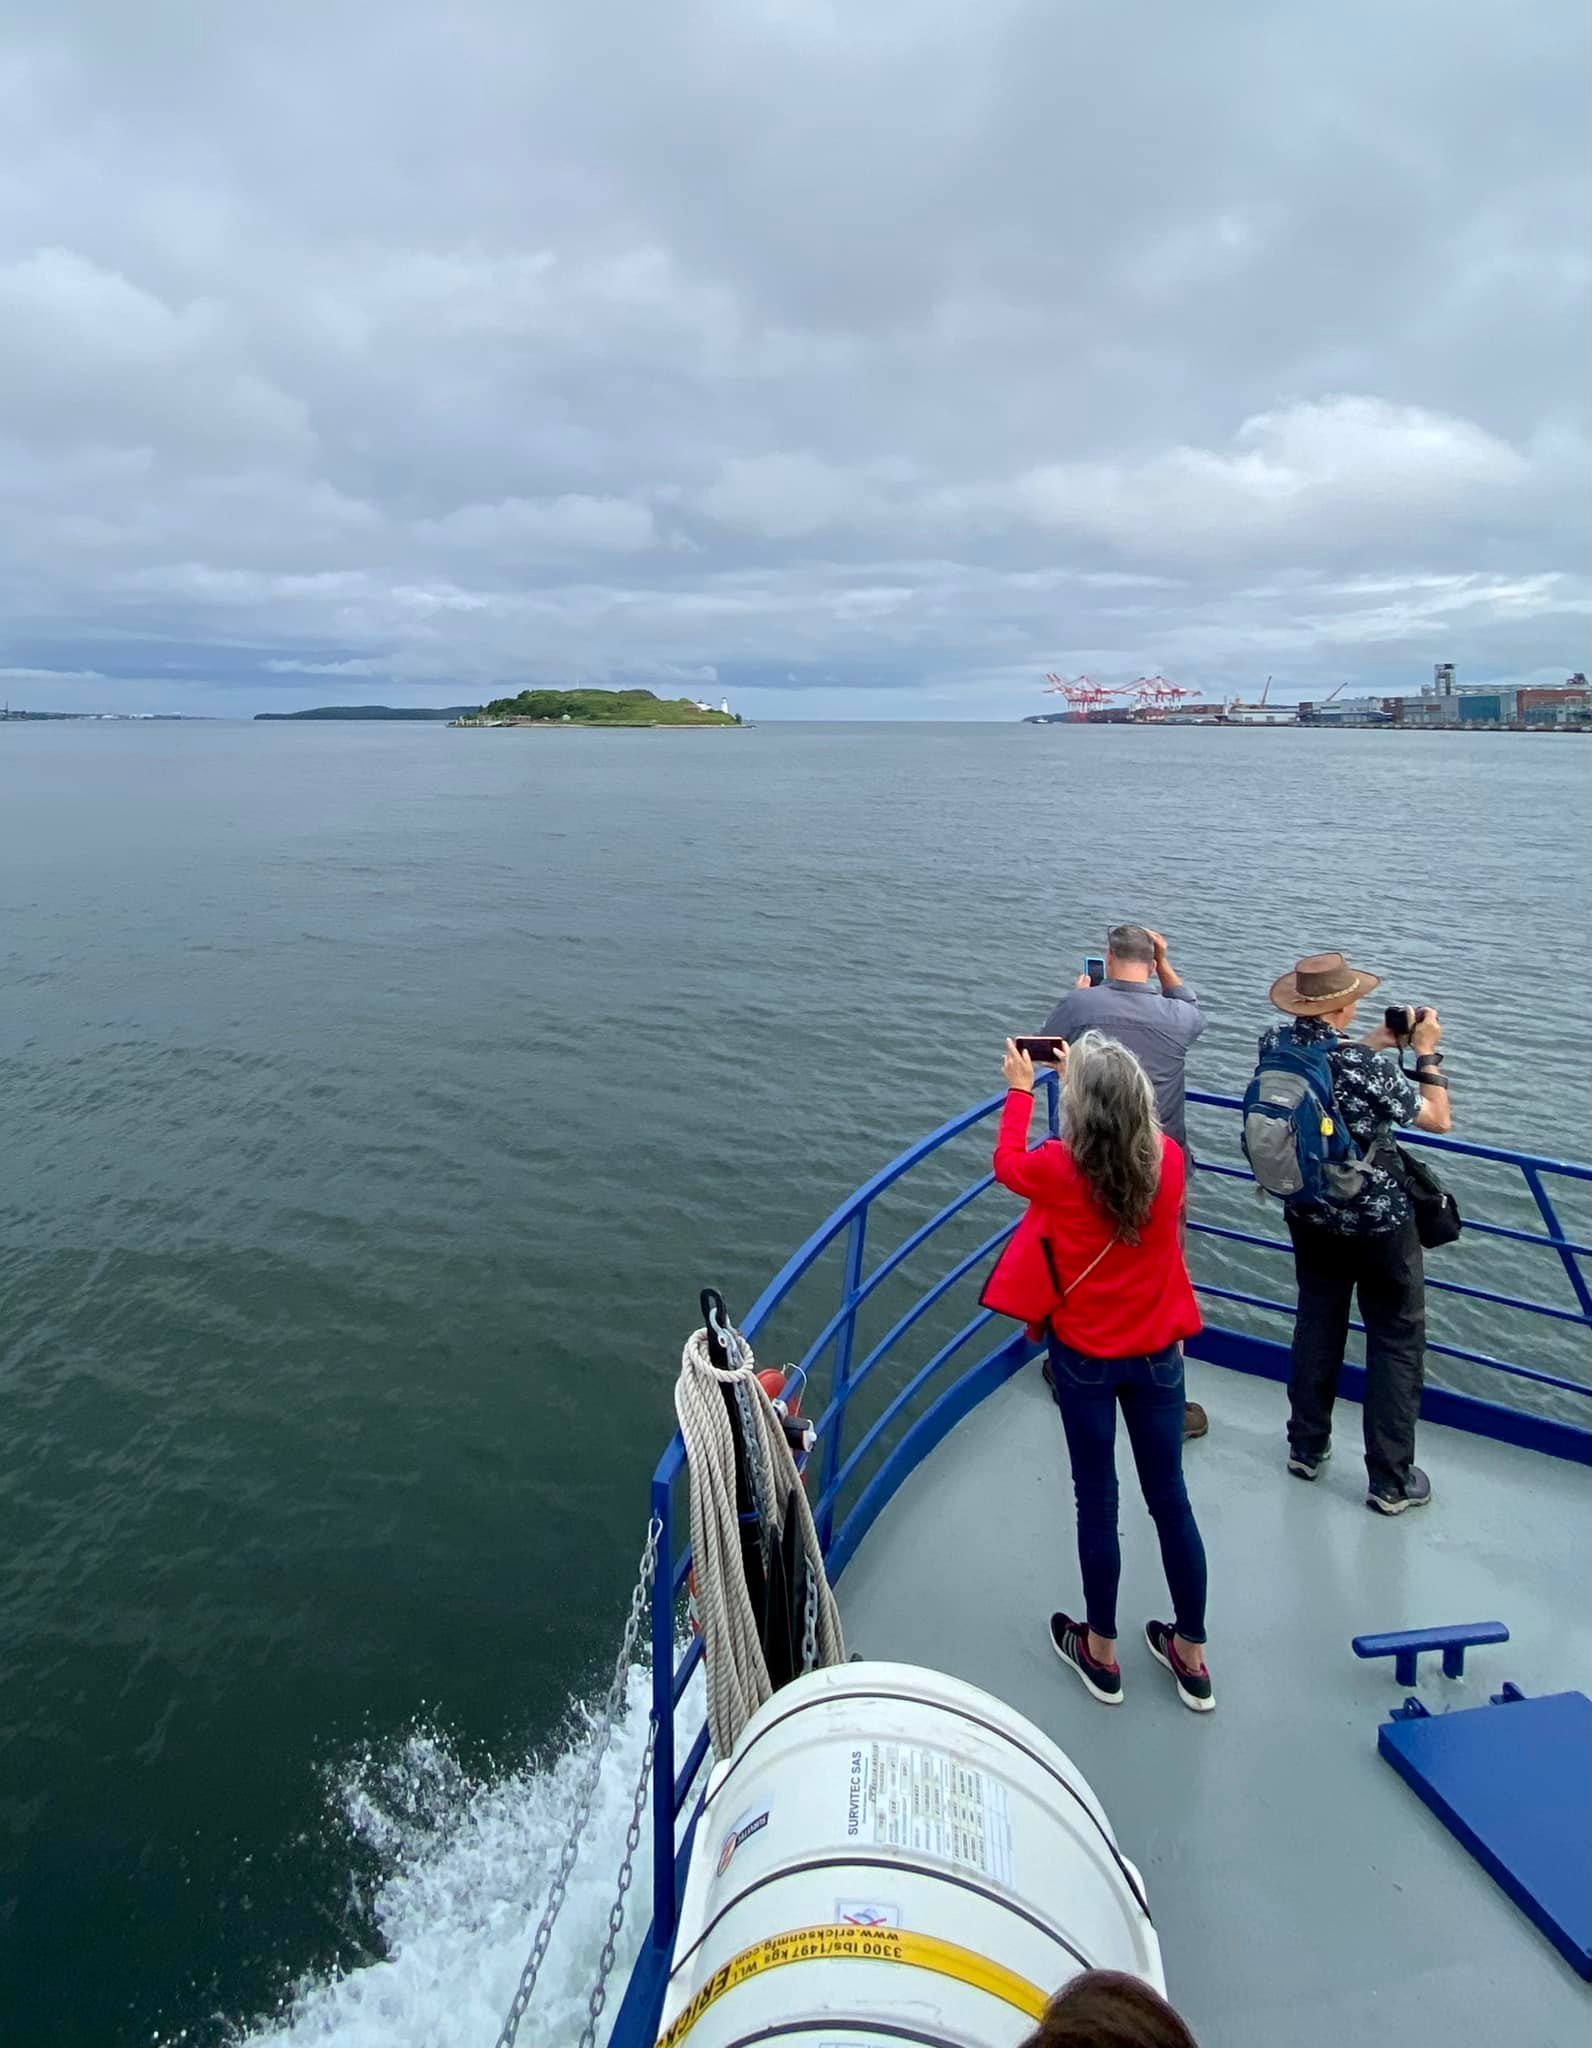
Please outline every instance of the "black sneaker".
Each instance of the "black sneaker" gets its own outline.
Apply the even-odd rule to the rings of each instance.
[[[1184,1705],[1193,1711],[1203,1713],[1212,1711],[1214,1707],[1212,1682],[1208,1669],[1197,1672],[1189,1670],[1178,1657],[1173,1641],[1174,1632],[1171,1624],[1150,1620],[1145,1625],[1145,1637],[1151,1653],[1173,1676],[1179,1697]]]
[[[1432,1489],[1428,1476],[1419,1468],[1412,1465],[1403,1487],[1374,1487],[1368,1491],[1366,1502],[1368,1508],[1388,1516],[1400,1515],[1410,1508],[1429,1504],[1432,1498]]]
[[[1087,1691],[1100,1703],[1113,1706],[1121,1703],[1123,1695],[1120,1667],[1115,1663],[1108,1665],[1098,1662],[1089,1655],[1087,1626],[1059,1612],[1050,1617],[1049,1632],[1051,1644],[1057,1655],[1077,1673]]]
[[[1320,1452],[1307,1454],[1291,1449],[1287,1462],[1287,1472],[1307,1481],[1314,1481],[1322,1465],[1329,1461],[1333,1453],[1330,1441]]]

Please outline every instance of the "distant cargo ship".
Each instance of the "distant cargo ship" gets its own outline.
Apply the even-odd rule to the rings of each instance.
[[[1272,677],[1268,677],[1258,702],[1251,704],[1235,698],[1225,708],[1225,722],[1236,725],[1296,725],[1298,721],[1297,707],[1280,704],[1273,705],[1268,701]]]

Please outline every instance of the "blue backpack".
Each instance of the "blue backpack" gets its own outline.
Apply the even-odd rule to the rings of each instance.
[[[1363,1184],[1364,1162],[1362,1153],[1336,1113],[1331,1068],[1325,1043],[1300,1043],[1284,1033],[1263,1053],[1243,1098],[1241,1144],[1259,1187],[1288,1206],[1342,1203],[1355,1197]]]

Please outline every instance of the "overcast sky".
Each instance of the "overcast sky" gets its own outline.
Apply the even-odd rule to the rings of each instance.
[[[1468,679],[1561,676],[1588,663],[1586,0],[1342,0],[1331,6],[985,0],[10,0],[0,12],[0,690],[15,706],[252,712],[329,701],[457,702],[530,681],[622,682],[721,696],[755,716],[1010,716],[1035,708],[1046,669],[1126,681],[1149,669],[1218,695],[1276,676],[1296,693],[1420,684],[1446,658]]]

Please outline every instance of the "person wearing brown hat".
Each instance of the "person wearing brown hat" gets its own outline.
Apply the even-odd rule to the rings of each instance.
[[[1334,952],[1308,956],[1272,985],[1269,999],[1292,1020],[1267,1031],[1260,1040],[1262,1060],[1279,1045],[1324,1052],[1332,1083],[1332,1112],[1361,1154],[1339,1199],[1289,1199],[1284,1209],[1294,1250],[1298,1293],[1290,1369],[1289,1473],[1312,1482],[1331,1453],[1331,1419],[1355,1294],[1366,1332],[1366,1382],[1363,1415],[1368,1507],[1390,1516],[1431,1501],[1431,1482],[1414,1462],[1415,1432],[1424,1377],[1424,1269],[1413,1212],[1401,1181],[1378,1164],[1380,1142],[1394,1124],[1444,1132],[1452,1126],[1441,1052],[1442,1025],[1434,1008],[1416,1011],[1410,1032],[1396,1037],[1383,1021],[1358,1043],[1348,1037],[1359,1003],[1381,980]],[[1379,1055],[1408,1043],[1416,1055],[1414,1080]]]

